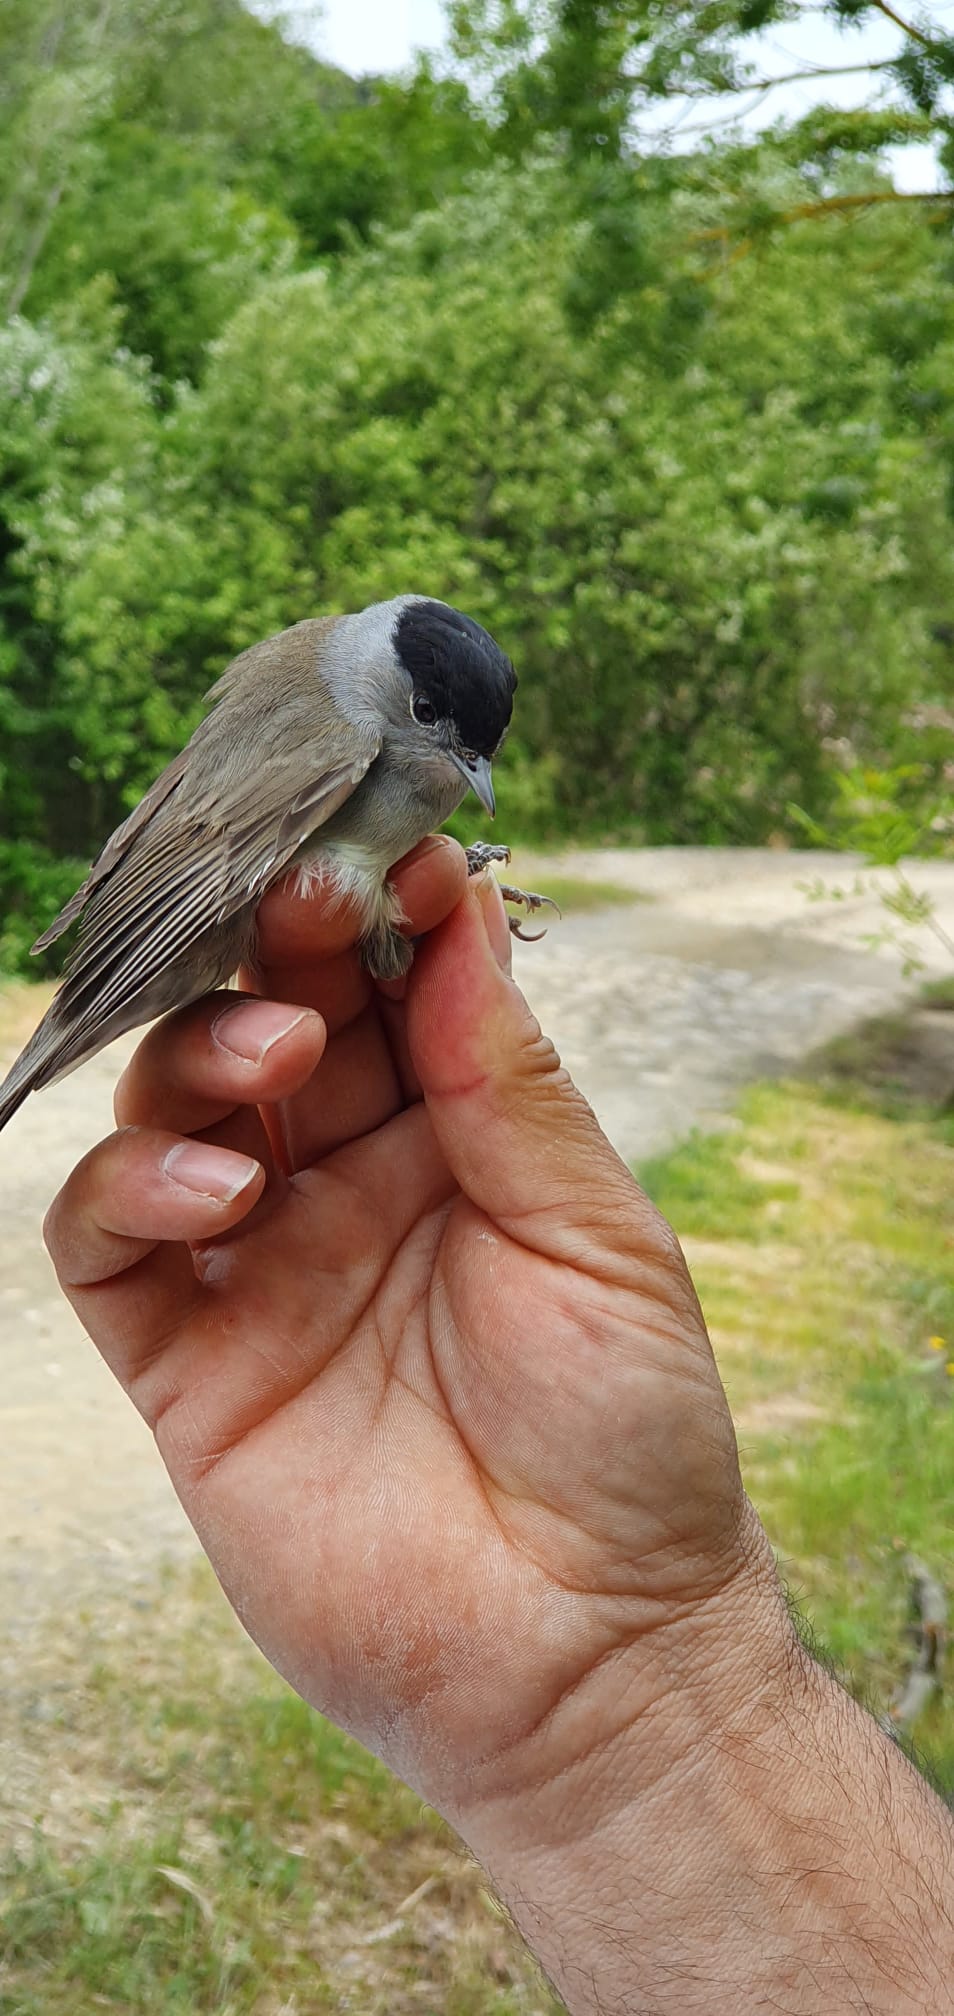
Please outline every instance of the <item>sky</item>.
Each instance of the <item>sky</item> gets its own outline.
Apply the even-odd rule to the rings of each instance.
[[[406,64],[416,48],[439,49],[444,41],[444,17],[441,0],[323,0],[324,24],[319,28],[315,46],[343,68],[352,72],[399,69]]]
[[[350,72],[399,70],[408,64],[417,48],[439,53],[445,40],[442,0],[324,0],[322,5],[292,0],[292,11],[298,13],[302,35],[317,52]],[[878,61],[897,54],[905,38],[884,16],[841,31],[806,0],[805,17],[753,39],[747,45],[763,76],[780,75],[802,67]],[[742,101],[711,99],[705,106],[705,127],[714,127],[742,109],[744,127],[753,133],[782,116],[793,118],[822,102],[846,106],[861,104],[870,93],[872,80],[864,76],[841,76],[789,85]],[[939,183],[937,163],[930,147],[914,146],[892,151],[889,156],[897,185],[905,189],[934,189]],[[690,127],[699,133],[701,107],[686,105],[682,128],[683,144],[690,144]],[[954,0],[939,0],[925,10],[929,17],[954,24]]]

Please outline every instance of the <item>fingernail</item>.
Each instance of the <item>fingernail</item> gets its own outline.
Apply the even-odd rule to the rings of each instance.
[[[500,967],[509,975],[512,963],[512,942],[508,918],[497,879],[490,870],[486,870],[472,883],[480,902],[490,947]]]
[[[162,1166],[164,1173],[180,1187],[192,1193],[222,1204],[230,1203],[259,1176],[261,1166],[257,1161],[204,1143],[188,1141],[176,1145],[165,1155]]]
[[[221,1048],[247,1062],[260,1064],[273,1046],[298,1026],[312,1011],[300,1008],[296,1009],[265,1001],[243,1001],[236,1006],[225,1009],[216,1018],[211,1026],[212,1039]]]

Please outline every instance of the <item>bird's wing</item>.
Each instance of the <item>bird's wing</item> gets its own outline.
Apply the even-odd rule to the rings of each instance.
[[[206,935],[251,904],[351,795],[379,753],[378,737],[347,722],[324,723],[310,783],[293,790],[310,759],[300,737],[284,755],[264,750],[258,767],[218,780],[218,791],[188,789],[188,767],[170,784],[152,816],[130,833],[121,827],[107,845],[89,880],[81,933],[50,1013],[56,1033],[41,1067],[43,1076],[57,1074],[87,1053],[103,1023],[120,1013]]]
[[[318,739],[332,767],[354,750],[359,731],[331,705],[329,693],[317,670],[321,644],[336,626],[336,619],[309,619],[246,650],[229,665],[204,698],[215,705],[214,719],[207,715],[183,750],[174,758],[108,840],[79,888],[31,949],[34,956],[50,948],[89,906],[94,895],[116,872],[182,785],[187,789],[198,771],[228,799],[229,760],[209,762],[211,750],[220,740],[227,752],[232,739],[245,756],[244,773],[258,781],[281,747],[282,727],[290,717],[300,716],[299,732],[286,735],[285,747],[299,754]],[[263,713],[259,697],[259,684],[267,679],[275,706]],[[315,790],[321,797],[323,761],[316,748],[314,760]],[[232,736],[217,734],[221,713],[231,716]],[[357,782],[379,750],[377,743],[357,776]],[[329,809],[313,819],[316,826],[332,814]],[[289,694],[289,680],[298,676],[298,688]],[[260,756],[253,744],[262,743]]]
[[[188,750],[184,749],[167,767],[146,793],[128,817],[113,833],[82,883],[53,922],[31,947],[33,956],[42,953],[58,940],[85,908],[94,891],[116,868],[138,835],[181,781],[188,759]]]

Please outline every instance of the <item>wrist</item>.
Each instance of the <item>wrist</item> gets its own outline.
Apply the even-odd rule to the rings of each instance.
[[[709,1736],[737,1719],[748,1720],[762,1697],[774,1702],[793,1664],[799,1668],[805,1657],[786,1609],[769,1543],[747,1500],[736,1571],[719,1590],[657,1624],[642,1612],[630,1632],[624,1624],[537,1722],[501,1755],[485,1761],[471,1780],[472,1797],[456,1810],[455,1823],[481,1855],[518,1844],[529,1853],[578,1843],[583,1832],[600,1835],[636,1802],[649,1799],[672,1771],[690,1765]]]
[[[868,2008],[886,2015],[943,2003],[954,1968],[954,1928],[942,1897],[954,1893],[954,1835],[949,1816],[882,1732],[805,1652],[787,1614],[767,1545],[761,1534],[746,1572],[706,1608],[597,1668],[555,1712],[549,1740],[559,1767],[538,1777],[525,1756],[514,1759],[512,1796],[500,1789],[457,1822],[574,2016],[630,2016],[638,2007],[685,2016],[723,2006],[738,2013],[779,2005],[800,2016]],[[585,1741],[566,1740],[574,1725]]]

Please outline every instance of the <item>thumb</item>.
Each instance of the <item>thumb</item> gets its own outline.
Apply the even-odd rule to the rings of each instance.
[[[488,874],[472,882],[450,917],[419,946],[407,995],[407,1024],[412,1056],[439,1145],[459,1185],[474,1203],[524,1244],[592,1268],[593,1244],[632,1256],[634,1243],[645,1250],[648,1231],[675,1242],[606,1138],[510,975],[507,919],[497,882]]]

